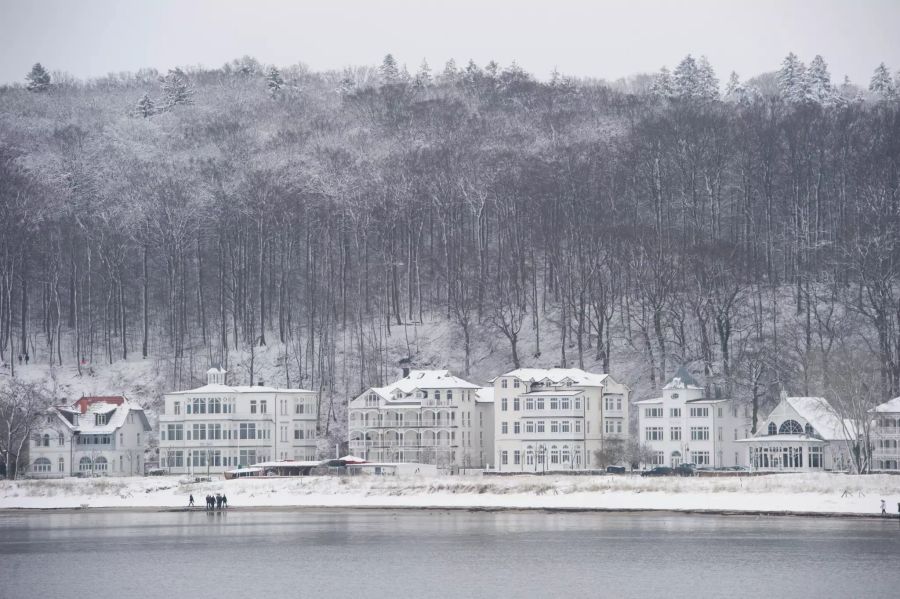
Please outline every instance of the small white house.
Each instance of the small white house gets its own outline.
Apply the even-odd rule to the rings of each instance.
[[[144,452],[151,427],[142,407],[122,396],[95,396],[81,398],[70,406],[55,406],[47,410],[40,426],[36,428],[30,446],[29,476],[39,478],[53,478],[71,476],[122,476],[143,475]]]
[[[874,417],[872,435],[873,448],[872,463],[872,470],[879,471],[900,471],[900,396],[879,405],[871,411]]]
[[[842,418],[823,397],[790,397],[784,396],[761,425],[755,436],[741,440],[749,449],[749,460],[752,469],[771,471],[844,471],[852,468],[852,445],[855,441],[856,427],[852,421]]]

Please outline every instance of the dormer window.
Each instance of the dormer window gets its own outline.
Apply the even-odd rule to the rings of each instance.
[[[100,426],[104,425],[108,423],[108,414],[95,414],[95,426]]]
[[[672,398],[670,399],[677,399],[679,398],[679,394],[677,393],[672,393],[670,397]]]

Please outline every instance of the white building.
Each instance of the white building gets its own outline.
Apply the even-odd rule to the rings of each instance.
[[[317,405],[315,392],[301,389],[282,389],[263,386],[230,386],[226,384],[226,371],[212,367],[207,373],[207,385],[194,389],[165,394],[164,414],[160,415],[160,466],[174,473],[219,473],[232,468],[251,465],[269,460],[313,460],[316,456],[316,441]]]
[[[664,386],[661,397],[637,402],[640,440],[653,451],[652,465],[675,467],[683,463],[692,463],[698,468],[748,466],[746,447],[738,442],[748,436],[751,428],[749,406],[736,400],[707,398],[705,390],[685,368],[681,367],[669,383]]]
[[[609,439],[627,440],[628,434],[628,417],[630,389],[606,374],[589,373],[579,369],[543,369],[521,368],[494,378],[495,462],[499,471],[541,472],[545,471],[589,469],[594,461],[594,452],[603,448],[604,442]]]
[[[81,398],[70,406],[56,406],[48,409],[33,436],[29,449],[29,475],[33,477],[95,476],[127,476],[143,474],[144,452],[151,427],[143,409],[138,405],[121,396],[96,396]]]
[[[872,459],[872,470],[881,471],[900,471],[900,396],[879,405],[872,410],[874,418],[871,436],[874,445]]]
[[[350,453],[370,461],[381,462],[418,462],[436,465],[442,469],[483,468],[489,463],[493,452],[493,404],[492,391],[457,377],[446,370],[411,370],[402,378],[386,386],[370,388],[350,401],[348,408]]]
[[[761,425],[755,436],[740,441],[749,447],[749,460],[752,469],[778,471],[809,471],[830,470],[843,471],[851,468],[851,445],[854,441],[855,427],[851,421],[841,418],[823,397],[789,397],[785,395]]]

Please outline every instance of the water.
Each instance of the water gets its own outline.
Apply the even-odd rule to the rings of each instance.
[[[195,599],[327,597],[353,598],[548,597],[854,597],[900,597],[900,523],[896,521],[696,516],[675,514],[499,513],[428,511],[315,511],[234,511],[223,514],[102,512],[52,513],[0,513],[0,597],[12,599],[76,597],[146,599],[185,597]]]

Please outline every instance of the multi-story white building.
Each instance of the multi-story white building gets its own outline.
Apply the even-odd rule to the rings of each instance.
[[[484,388],[455,376],[446,370],[411,370],[404,377],[386,386],[370,388],[350,401],[348,408],[349,431],[349,449],[354,455],[370,461],[389,462],[417,462],[436,465],[441,469],[485,468],[493,454],[493,400],[490,388]]]
[[[823,397],[788,397],[784,394],[781,400],[758,429],[754,436],[741,441],[749,450],[749,461],[752,469],[774,471],[812,471],[827,470],[844,471],[852,468],[852,445],[855,441],[856,428],[853,422],[840,416]]]
[[[29,449],[29,476],[36,477],[95,476],[122,476],[143,475],[144,452],[151,427],[143,409],[138,405],[121,396],[94,396],[81,398],[70,406],[56,406],[47,410],[33,435]]]
[[[719,467],[748,466],[746,447],[737,442],[749,435],[751,427],[749,406],[736,400],[707,398],[705,390],[685,368],[681,367],[662,391],[662,397],[634,402],[639,411],[638,415],[640,439],[653,453],[649,464],[676,467],[683,463],[692,463],[697,467]]]
[[[301,389],[282,389],[263,386],[230,386],[226,384],[226,371],[211,367],[207,373],[207,385],[194,389],[165,394],[164,414],[159,417],[160,466],[174,473],[218,473],[233,468],[271,460],[312,460],[316,458],[317,403],[315,392]]]
[[[520,368],[494,378],[495,463],[498,471],[541,472],[555,470],[577,470],[590,468],[594,461],[594,453],[603,448],[604,442],[610,439],[626,440],[629,434],[628,419],[630,389],[606,374],[589,373],[579,369],[544,369]]]
[[[900,396],[879,405],[872,410],[874,418],[871,435],[873,444],[872,469],[878,471],[900,471]]]

